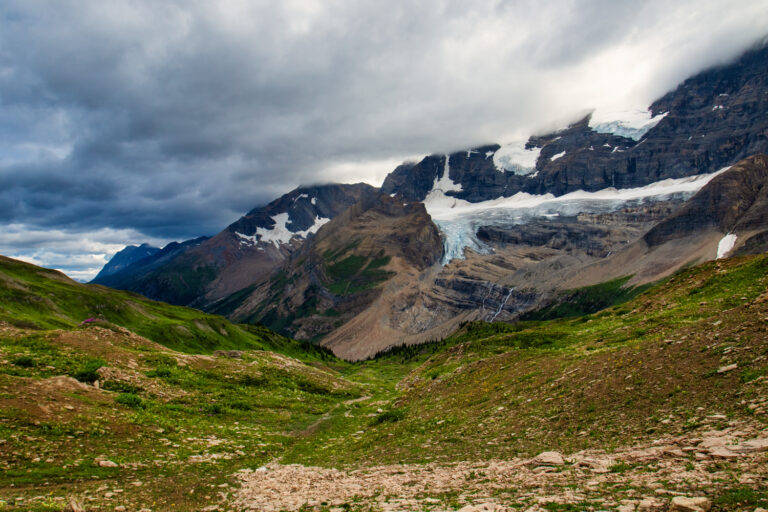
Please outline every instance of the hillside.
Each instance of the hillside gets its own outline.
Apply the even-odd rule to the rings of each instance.
[[[101,286],[77,283],[59,272],[0,256],[0,321],[16,328],[38,330],[63,329],[67,330],[95,326],[128,330],[162,345],[182,352],[204,354],[215,350],[238,349],[272,350],[299,357],[311,355],[311,348],[258,326],[233,324],[223,317],[207,314],[200,311],[153,301],[136,294],[119,291]]]
[[[275,353],[254,350],[198,355],[179,353],[113,324],[42,330],[4,323],[0,335],[0,458],[3,462],[0,495],[10,510],[61,510],[70,497],[90,510],[137,509],[324,510],[335,506],[350,510],[445,510],[486,503],[486,511],[535,506],[547,510],[611,509],[623,505],[663,511],[675,495],[705,497],[717,511],[764,507],[768,443],[768,348],[765,343],[768,308],[768,255],[720,260],[684,270],[626,302],[587,316],[512,324],[471,322],[442,342],[395,349],[375,359],[355,364],[307,358],[311,366]],[[41,289],[76,286],[56,273],[4,260],[3,276],[23,273]],[[52,322],[58,311],[47,308],[35,318],[39,325]],[[547,450],[560,454],[532,458]]]

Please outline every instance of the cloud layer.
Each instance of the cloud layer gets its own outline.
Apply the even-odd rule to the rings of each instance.
[[[561,125],[588,108],[643,107],[697,70],[731,59],[765,34],[768,23],[768,0],[731,2],[696,0],[639,2],[598,0],[538,2],[530,1],[417,1],[363,2],[348,0],[223,1],[85,0],[38,2],[7,0],[0,7],[0,224],[15,235],[13,245],[0,236],[0,253],[23,256],[42,249],[34,234],[52,233],[45,250],[60,257],[38,256],[34,261],[84,275],[73,247],[80,241],[86,253],[101,261],[114,247],[149,240],[182,239],[216,232],[243,213],[305,182],[366,181],[377,185],[394,165],[405,158],[516,137]]]

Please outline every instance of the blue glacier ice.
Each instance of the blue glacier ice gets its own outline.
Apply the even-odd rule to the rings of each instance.
[[[632,207],[667,199],[688,199],[717,175],[728,169],[724,168],[715,173],[661,181],[642,187],[627,189],[608,188],[595,192],[577,191],[558,197],[548,194],[542,195],[518,194],[477,203],[473,203],[450,196],[437,189],[430,192],[424,202],[427,210],[440,231],[444,246],[443,265],[455,259],[465,259],[465,248],[483,254],[491,253],[493,249],[476,237],[477,230],[483,226],[507,227],[529,223],[535,219],[550,218],[561,216],[572,217],[582,213],[596,214],[613,212],[624,207]]]

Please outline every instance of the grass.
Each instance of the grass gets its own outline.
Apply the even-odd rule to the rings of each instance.
[[[113,329],[124,328],[175,350],[190,353],[210,353],[216,350],[235,349],[253,349],[272,350],[296,357],[313,359],[323,357],[321,349],[308,350],[308,346],[286,338],[258,325],[233,324],[223,317],[150,300],[133,293],[115,290],[97,285],[83,285],[70,280],[59,273],[0,256],[0,320],[20,328],[41,330],[52,329],[77,329],[85,322]]]
[[[623,303],[635,297],[653,285],[647,284],[639,286],[625,286],[632,276],[627,276],[595,285],[562,292],[552,303],[538,310],[523,315],[522,320],[546,320],[582,316],[597,312],[603,309]]]
[[[715,262],[686,270],[624,303],[589,315],[544,321],[522,321],[513,325],[481,322],[465,324],[452,337],[433,344],[392,349],[371,362],[372,368],[393,363],[414,365],[415,369],[399,384],[406,391],[395,401],[396,407],[418,412],[391,422],[382,422],[346,444],[345,450],[323,455],[327,464],[445,461],[529,455],[555,447],[565,452],[594,447],[608,448],[667,431],[689,431],[706,425],[696,408],[738,417],[749,415],[739,401],[763,391],[768,351],[762,342],[763,318],[768,316],[765,302],[756,300],[768,286],[768,256]],[[730,362],[738,364],[739,372],[720,374],[716,369]],[[670,425],[660,424],[652,415],[674,417]],[[427,453],[422,447],[427,442],[432,446]]]
[[[359,255],[351,255],[339,261],[325,266],[329,280],[327,284],[328,290],[337,295],[350,295],[374,288],[391,277],[393,273],[379,269],[389,263],[391,257],[383,255],[375,258]]]
[[[715,413],[765,423],[747,404],[766,399],[765,376],[768,365],[764,318],[768,318],[768,255],[714,262],[686,270],[620,304],[587,315],[549,320],[529,320],[513,324],[469,322],[447,339],[413,347],[398,347],[356,365],[337,360],[322,350],[275,335],[262,327],[230,324],[219,317],[147,301],[129,294],[75,284],[33,267],[1,268],[0,294],[17,300],[0,302],[0,320],[14,323],[0,324],[0,442],[0,501],[22,496],[26,501],[12,511],[54,506],[34,497],[98,496],[123,488],[111,501],[96,501],[109,510],[119,503],[131,509],[190,510],[209,505],[220,492],[230,492],[235,472],[274,461],[341,468],[404,462],[447,462],[513,457],[553,449],[568,453],[588,448],[612,449],[646,439],[721,425],[706,417]],[[714,501],[716,511],[764,506],[764,491],[723,481]],[[193,335],[151,338],[151,334],[176,324],[206,339],[204,345]],[[98,306],[103,319],[80,326],[81,316]],[[640,470],[630,463],[616,463],[608,474],[617,475]],[[542,505],[550,510],[577,510],[585,503]],[[211,353],[219,347],[239,349],[235,357]],[[81,376],[88,386],[55,378],[60,375]],[[115,468],[98,466],[102,456],[119,465]],[[717,373],[719,366],[738,364],[736,371]],[[373,264],[348,266],[358,275]],[[202,355],[191,354],[200,345]]]

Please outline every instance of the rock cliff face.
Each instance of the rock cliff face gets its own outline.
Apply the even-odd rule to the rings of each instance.
[[[768,229],[768,156],[761,154],[746,159],[733,166],[729,171],[718,176],[686,203],[683,207],[651,229],[643,238],[648,247],[655,247],[672,240],[711,230],[726,234],[730,233],[750,237],[759,235]]]
[[[512,196],[518,192],[561,195],[578,190],[595,191],[608,187],[631,188],[643,186],[660,180],[713,172],[758,152],[768,152],[768,50],[767,46],[750,51],[735,63],[709,70],[689,79],[650,106],[654,122],[647,124],[648,132],[625,130],[620,123],[598,123],[589,116],[558,132],[530,137],[527,142],[509,146],[490,145],[450,154],[450,179],[461,187],[446,194],[472,202]],[[445,155],[431,155],[416,163],[400,166],[387,177],[382,186],[382,194],[396,194],[406,200],[424,200],[444,170]]]
[[[563,281],[562,287],[573,287],[599,283],[616,277],[632,275],[631,284],[651,282],[667,276],[684,266],[708,260],[740,254],[763,252],[768,249],[768,157],[761,154],[743,160],[712,180],[680,208],[652,228],[640,238],[611,256],[587,266],[572,270]]]
[[[212,311],[227,314],[236,321],[259,322],[303,339],[316,339],[355,319],[360,313],[376,310],[376,304],[387,300],[392,291],[438,262],[442,256],[442,244],[436,228],[420,203],[405,204],[387,196],[371,193],[324,226],[285,262],[278,272],[250,289],[245,296],[236,294],[212,305]],[[353,357],[344,346],[339,353]],[[369,331],[377,330],[377,325],[369,325]]]

